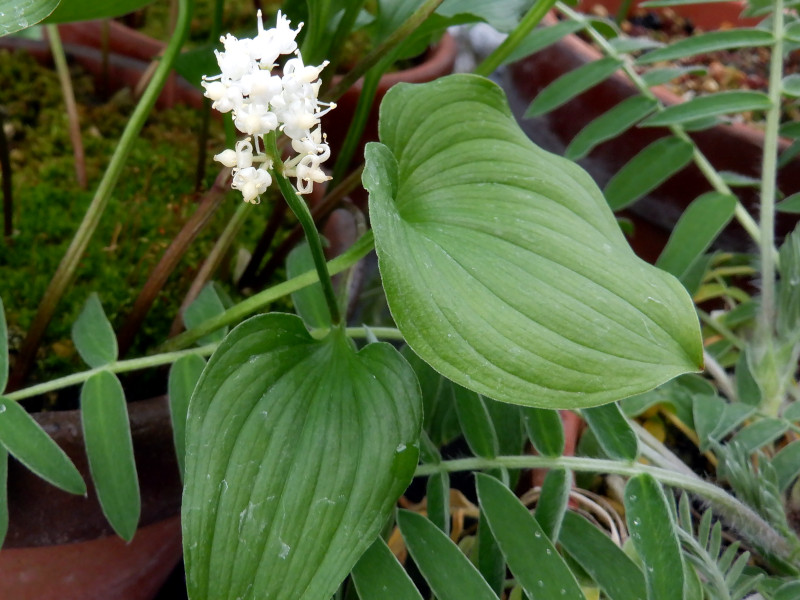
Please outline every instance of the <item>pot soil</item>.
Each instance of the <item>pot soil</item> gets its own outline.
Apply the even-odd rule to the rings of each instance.
[[[712,188],[694,165],[689,165],[631,207],[627,213],[635,219],[636,232],[630,241],[637,253],[649,260],[655,259],[663,248],[675,223],[691,201]],[[522,126],[535,142],[559,154],[584,126],[637,91],[619,71],[603,82],[546,115],[530,120],[522,119]],[[521,116],[536,95],[558,77],[587,63],[601,58],[599,51],[576,35],[569,35],[558,42],[511,66],[509,97],[516,115]],[[763,134],[757,127],[735,122],[692,133],[692,137],[717,170],[734,172],[757,178],[760,172]],[[666,128],[634,128],[598,146],[579,163],[587,169],[601,187],[625,164],[642,149],[659,138],[670,134]],[[673,10],[692,19],[695,24],[709,31],[724,23],[745,26],[752,25],[752,20],[737,21],[742,5],[736,2],[723,2],[705,6],[675,6]],[[778,188],[787,195],[800,191],[800,158],[796,157],[779,172]],[[748,248],[746,235],[733,223],[719,239],[719,244],[729,250],[742,251]],[[753,215],[757,207],[757,190],[737,187],[736,193]],[[652,90],[666,106],[682,102],[681,98],[661,85]],[[792,215],[779,215],[777,231],[780,238],[793,229],[798,219]],[[602,3],[612,15],[620,3],[609,0]],[[553,14],[546,16],[545,24],[557,23]],[[584,8],[600,3],[596,0],[582,3]],[[782,141],[782,149],[788,147],[788,141]]]

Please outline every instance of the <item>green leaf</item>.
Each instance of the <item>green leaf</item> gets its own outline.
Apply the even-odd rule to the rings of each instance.
[[[190,398],[206,363],[204,359],[197,355],[188,355],[180,358],[173,364],[169,372],[168,389],[169,406],[173,430],[173,436],[181,478],[183,479],[185,467],[185,435],[187,414]]]
[[[97,2],[90,0],[61,0],[57,8],[44,22],[49,23],[60,23],[117,17],[130,13],[150,4],[154,0],[114,0],[114,2]]]
[[[789,581],[778,588],[772,597],[773,600],[796,600],[800,594],[800,581]]]
[[[20,31],[37,24],[53,12],[59,4],[59,0],[33,0],[30,2],[22,2],[19,0],[0,0],[0,37]]]
[[[542,485],[541,492],[535,510],[534,517],[541,527],[544,534],[554,543],[558,541],[563,520],[567,507],[572,486],[572,475],[570,471],[563,468],[549,470]]]
[[[728,171],[720,171],[719,174],[721,178],[728,186],[735,187],[750,187],[757,188],[760,184],[760,179],[734,172]]]
[[[385,144],[368,144],[364,182],[370,193],[370,211],[381,274],[391,313],[408,343],[421,358],[453,382],[496,400],[545,408],[592,406],[646,390],[685,371],[696,370],[702,361],[699,327],[691,300],[678,281],[634,256],[591,178],[575,164],[535,147],[515,123],[499,87],[482,77],[458,74],[422,85],[395,85],[381,105],[380,136]],[[465,126],[466,121],[482,124],[478,127]]]
[[[792,74],[784,77],[781,84],[782,92],[785,95],[792,97],[800,97],[800,74]]]
[[[794,214],[800,214],[800,192],[791,195],[776,204],[776,210],[780,212]]]
[[[461,14],[470,14],[489,24],[495,29],[502,32],[510,32],[518,25],[520,19],[531,4],[531,0],[507,0],[503,2],[487,2],[483,0],[444,0],[436,12],[441,15],[450,17]]]
[[[800,422],[800,402],[796,401],[787,406],[782,414],[783,418],[789,421],[796,422]]]
[[[800,440],[796,440],[783,448],[772,458],[771,462],[777,475],[778,483],[778,487],[781,492],[785,492],[791,484],[800,474]]]
[[[498,455],[499,444],[492,420],[482,397],[476,393],[459,386],[453,386],[456,410],[461,427],[470,450],[477,456],[488,458],[493,458]]]
[[[448,536],[450,533],[450,478],[448,472],[440,472],[430,476],[426,486],[427,512],[428,518]]]
[[[392,346],[384,343],[370,344],[357,353],[341,329],[334,329],[325,339],[315,340],[298,316],[271,314],[252,318],[233,329],[209,360],[190,402],[186,436],[186,478],[182,515],[188,590],[192,599],[277,598],[330,598],[364,550],[372,544],[417,466],[422,418],[418,383],[410,366]]]
[[[771,101],[766,94],[755,91],[722,91],[711,95],[699,96],[687,101],[670,106],[643,121],[639,126],[650,127],[674,125],[726,114],[735,113],[752,110],[768,110],[771,106]]]
[[[423,399],[424,428],[431,440],[437,447],[445,445],[461,435],[461,428],[456,411],[452,387],[453,383],[443,377],[420,358],[406,345],[401,349],[401,353],[414,370],[419,381]]]
[[[774,38],[768,30],[741,28],[716,31],[692,36],[672,43],[668,46],[647,53],[637,59],[636,63],[641,65],[673,60],[690,56],[695,56],[704,53],[737,48],[772,45]]]
[[[104,515],[120,537],[128,541],[132,539],[136,531],[140,514],[140,494],[127,408],[123,389],[116,375],[105,370],[92,376],[84,383],[81,393],[81,417],[87,456],[93,481]]]
[[[631,478],[626,485],[624,500],[626,519],[634,547],[643,563],[646,583],[648,600],[684,600],[684,583],[682,555],[675,524],[664,493],[658,482],[650,474],[641,474]]]
[[[641,570],[622,549],[609,539],[607,535],[583,517],[569,511],[564,516],[558,543],[591,577],[611,600],[645,600],[647,592],[644,575]]]
[[[619,69],[622,64],[620,60],[610,57],[606,57],[585,64],[580,67],[561,76],[539,92],[523,116],[529,118],[544,114],[564,104],[576,96],[593,87],[606,79]]]
[[[640,95],[636,95],[624,100],[586,125],[572,140],[565,151],[565,156],[572,160],[579,160],[588,154],[594,147],[603,142],[619,135],[652,112],[657,107],[657,101]]]
[[[210,318],[217,316],[225,311],[225,307],[216,290],[213,282],[209,282],[204,287],[192,303],[184,310],[183,319],[185,325],[187,329],[191,329],[199,325]],[[228,330],[227,326],[211,333],[198,340],[199,345],[221,342]]]
[[[574,576],[538,523],[511,491],[494,478],[481,474],[476,474],[476,485],[480,504],[510,569],[531,600],[550,600],[557,598],[584,600],[584,596]]]
[[[2,298],[0,298],[0,394],[5,390],[7,384],[9,371],[8,332]]]
[[[690,66],[680,67],[668,67],[652,69],[641,75],[642,79],[648,87],[661,85],[679,77],[689,74],[696,75],[702,75],[706,73],[707,69],[699,65],[695,66]]]
[[[564,432],[560,414],[557,410],[531,407],[522,407],[523,422],[528,436],[537,452],[543,456],[554,457],[560,456],[564,449]]]
[[[509,64],[533,54],[557,42],[568,35],[584,28],[584,24],[580,22],[576,21],[565,20],[551,26],[535,28],[525,39],[524,38],[508,57],[504,60],[502,64]]]
[[[655,188],[670,177],[682,169],[691,161],[695,147],[689,142],[675,137],[663,137],[647,146],[625,164],[611,179],[606,186],[604,193],[611,209],[615,211],[622,210]]]
[[[715,192],[709,192],[698,197],[686,208],[672,232],[666,246],[656,262],[656,266],[682,279],[698,259],[708,248],[733,217],[737,201],[736,197]]]
[[[321,285],[318,281],[291,294],[296,313],[304,320],[309,329],[330,327],[330,314]],[[315,268],[313,259],[308,242],[303,242],[294,248],[288,255],[286,263],[286,277],[289,279]]]
[[[4,446],[0,445],[0,547],[2,547],[4,541],[8,530],[9,521],[8,504],[8,488],[7,484],[8,464],[8,454]]]
[[[744,451],[749,454],[770,443],[785,433],[788,428],[788,423],[780,419],[764,418],[748,425],[741,430],[734,436],[732,441],[736,442],[741,445]]]
[[[780,135],[788,138],[795,139],[800,138],[800,121],[795,122],[789,122],[781,124],[779,131]]]
[[[662,48],[665,44],[656,40],[646,37],[618,37],[609,41],[609,45],[618,53],[630,53],[647,49]]]
[[[438,528],[422,515],[404,510],[398,510],[397,521],[409,552],[438,600],[497,600],[497,597],[477,570],[456,545]]]
[[[615,459],[631,461],[635,460],[638,454],[638,438],[620,408],[615,402],[605,405],[584,409],[582,413],[583,418],[594,433],[600,446],[608,457]]]
[[[481,507],[477,533],[477,566],[479,571],[498,597],[502,597],[506,574],[506,563],[497,541],[488,524],[485,513]]]
[[[112,327],[105,314],[97,294],[93,292],[88,298],[79,316],[72,326],[72,338],[78,352],[83,360],[92,368],[97,368],[115,362],[118,356],[117,340]]]
[[[81,495],[86,494],[86,486],[78,470],[64,452],[20,404],[0,396],[0,444],[15,458],[31,471],[48,482],[70,493]]]
[[[392,600],[423,600],[421,596],[406,572],[383,540],[379,536],[364,553],[358,561],[352,571],[352,578],[360,598],[367,600],[383,598],[387,597],[387,591],[391,594]]]

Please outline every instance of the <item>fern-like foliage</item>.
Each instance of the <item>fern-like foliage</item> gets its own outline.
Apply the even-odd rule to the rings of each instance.
[[[749,551],[740,552],[740,542],[736,541],[723,549],[722,525],[719,520],[715,521],[711,510],[705,511],[701,516],[696,529],[692,515],[690,501],[686,495],[682,495],[678,504],[678,532],[685,558],[695,569],[699,577],[706,598],[713,600],[740,600],[755,590],[757,585],[765,576],[761,573],[753,574],[744,572],[750,557]]]

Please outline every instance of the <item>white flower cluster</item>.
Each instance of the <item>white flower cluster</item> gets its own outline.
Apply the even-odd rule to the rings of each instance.
[[[317,66],[305,66],[294,39],[302,27],[301,22],[296,30],[291,29],[289,20],[278,11],[276,28],[264,30],[261,12],[258,10],[258,34],[252,39],[238,39],[229,33],[221,39],[225,51],[215,51],[221,74],[203,78],[204,95],[213,101],[212,107],[224,113],[231,112],[236,128],[249,136],[236,144],[234,150],[228,149],[213,158],[233,170],[233,188],[241,191],[246,202],[257,203],[272,181],[269,171],[274,162],[264,151],[263,136],[277,130],[291,138],[292,147],[297,155],[284,162],[284,175],[297,178],[297,191],[301,194],[310,193],[314,182],[319,183],[331,179],[321,170],[321,164],[330,157],[330,149],[321,131],[320,118],[336,105],[318,101],[319,74],[328,63]],[[291,54],[296,55],[285,62],[282,76],[272,75],[278,57]]]

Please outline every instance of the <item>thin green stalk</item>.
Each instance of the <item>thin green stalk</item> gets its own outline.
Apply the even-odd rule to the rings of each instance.
[[[783,0],[774,0],[772,15],[773,22],[772,31],[775,41],[771,51],[768,95],[772,104],[766,116],[766,126],[764,134],[764,147],[762,165],[760,197],[760,226],[761,238],[760,243],[761,277],[760,327],[762,335],[770,337],[774,334],[775,312],[775,256],[772,250],[774,246],[775,204],[778,145],[778,132],[780,124],[781,96],[781,87],[783,72],[783,31],[784,25]]]
[[[162,351],[168,351],[186,347],[208,334],[220,328],[240,321],[251,314],[263,308],[272,302],[310,285],[318,281],[318,272],[314,269],[265,290],[241,302],[215,317],[207,320],[195,327],[169,340],[158,349]],[[327,263],[327,272],[334,275],[354,265],[370,251],[373,247],[374,240],[372,232],[368,231],[346,252]]]
[[[443,0],[426,0],[412,15],[385,40],[371,51],[326,94],[325,98],[330,101],[336,100],[383,57],[405,40],[414,31],[436,10]]]
[[[310,211],[305,201],[300,198],[289,180],[283,173],[283,166],[277,146],[276,139],[276,134],[273,130],[264,140],[266,153],[271,157],[275,165],[270,171],[272,177],[276,180],[284,198],[300,223],[303,229],[329,311],[331,319],[331,323],[335,326],[341,322],[341,316],[330,273],[328,271],[320,235]]]
[[[594,28],[585,16],[571,9],[559,1],[556,8],[569,18],[585,25],[585,30],[596,44],[601,48],[604,54],[621,60],[621,68],[633,84],[638,88],[640,93],[648,98],[658,101],[659,110],[663,110],[661,103],[628,61]],[[694,148],[693,155],[694,162],[715,190],[723,194],[735,197],[729,186],[725,183],[719,173],[700,150],[681,125],[672,125],[668,127],[672,134],[680,139],[691,143]],[[740,224],[756,243],[761,244],[761,233],[758,224],[737,199],[734,215]],[[773,247],[773,253],[778,253]]]
[[[64,293],[74,276],[79,263],[98,225],[121,173],[127,157],[162,89],[174,61],[182,46],[188,32],[192,4],[193,0],[179,0],[179,14],[176,29],[149,83],[128,122],[82,222],[59,265],[42,299],[17,359],[12,379],[13,385],[20,385],[31,365],[41,339]]]
[[[370,333],[379,339],[399,341],[404,341],[405,339],[403,335],[398,329],[390,327],[365,327],[348,327],[345,331],[348,337],[359,339],[367,338]]]
[[[119,361],[100,367],[62,377],[7,394],[4,397],[14,401],[20,401],[42,394],[82,383],[101,371],[109,371],[115,373],[128,372],[170,364],[184,356],[191,355],[210,356],[219,344],[213,343],[196,348]]]
[[[415,477],[427,476],[443,472],[484,471],[501,468],[513,469],[564,468],[579,472],[612,473],[630,477],[646,473],[664,484],[686,490],[708,500],[716,511],[734,523],[737,528],[754,546],[762,549],[770,557],[774,557],[795,571],[800,571],[800,562],[783,536],[753,510],[717,486],[706,482],[696,475],[679,473],[666,469],[638,463],[581,457],[509,456],[501,456],[493,458],[472,457],[419,465],[415,473]]]
[[[68,127],[74,154],[76,178],[80,189],[86,189],[87,185],[84,150],[81,136],[79,119],[74,92],[65,53],[57,25],[49,24],[45,26],[56,70],[64,99],[65,107],[68,119]]]
[[[540,22],[547,13],[556,4],[557,0],[538,0],[530,9],[517,26],[499,46],[490,54],[474,69],[474,73],[486,77],[490,76],[510,55],[526,37]]]

